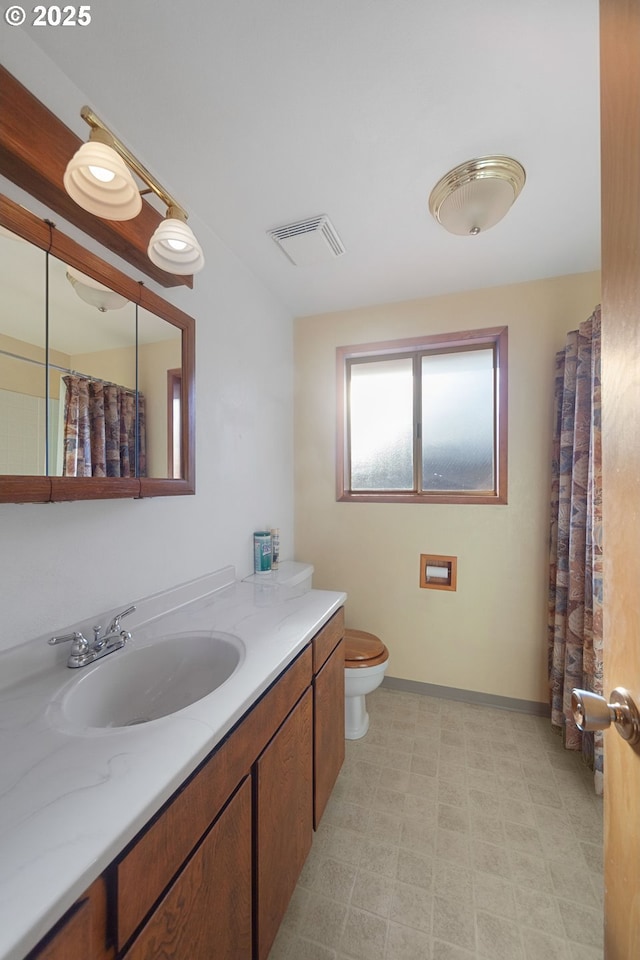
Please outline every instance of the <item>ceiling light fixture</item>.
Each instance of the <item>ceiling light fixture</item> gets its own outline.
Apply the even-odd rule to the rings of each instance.
[[[66,272],[66,276],[78,297],[103,313],[109,310],[121,309],[130,302],[127,299],[94,280],[69,267]]]
[[[526,178],[525,170],[519,162],[506,156],[488,156],[465,162],[448,172],[434,187],[429,198],[429,209],[436,220],[448,231],[457,235],[476,235],[487,230],[499,222],[507,213],[523,188]]]
[[[109,220],[128,220],[136,216],[142,208],[141,195],[153,191],[167,207],[166,219],[159,225],[151,238],[148,249],[149,258],[157,266],[169,273],[184,275],[196,273],[205,265],[202,249],[186,221],[188,216],[184,209],[106,126],[87,105],[81,109],[81,116],[91,128],[90,140],[81,146],[69,162],[63,178],[66,191],[73,200],[90,213]],[[140,192],[133,177],[132,172],[149,188]]]

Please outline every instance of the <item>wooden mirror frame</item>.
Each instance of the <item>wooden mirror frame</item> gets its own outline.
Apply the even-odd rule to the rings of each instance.
[[[6,197],[0,195],[0,225],[60,259],[181,330],[182,342],[181,449],[184,477],[179,479],[136,477],[126,478],[35,476],[0,475],[0,503],[42,502],[186,495],[195,494],[195,322],[193,318],[87,250],[61,232],[51,223],[41,219]]]

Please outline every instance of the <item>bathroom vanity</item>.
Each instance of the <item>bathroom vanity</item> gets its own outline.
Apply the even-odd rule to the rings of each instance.
[[[42,779],[42,797],[26,799],[34,765],[52,769],[57,763],[41,745],[22,761],[23,775],[10,793],[21,793],[28,812],[5,798],[0,803],[13,810],[15,844],[0,837],[0,923],[2,960],[59,960],[152,960],[159,956],[188,960],[266,960],[344,757],[344,594],[271,584],[223,583],[219,575],[138,604],[130,645],[152,646],[158,636],[176,639],[209,626],[238,638],[243,652],[238,667],[223,685],[196,703],[169,716],[128,727],[74,729],[64,707],[78,680],[66,678],[58,650],[51,670],[5,688],[0,699],[0,729],[6,734],[11,710],[57,747],[59,782]],[[34,697],[48,690],[49,699],[36,718]],[[19,903],[30,888],[30,903]],[[65,768],[72,782],[61,783]],[[47,831],[45,851],[38,846]]]

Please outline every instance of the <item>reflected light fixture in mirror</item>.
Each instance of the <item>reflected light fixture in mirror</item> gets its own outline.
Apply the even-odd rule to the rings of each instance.
[[[164,202],[167,208],[166,217],[155,231],[149,242],[148,253],[150,261],[168,273],[190,276],[204,267],[204,252],[187,223],[187,212],[106,126],[87,105],[81,109],[81,116],[91,128],[90,138],[69,161],[64,176],[64,185],[69,196],[85,210],[102,218],[112,220],[126,220],[134,218],[140,212],[142,205],[141,197],[131,171]]]
[[[109,288],[69,267],[66,272],[66,277],[71,284],[77,296],[83,301],[96,308],[103,313],[109,310],[121,309],[130,301]]]

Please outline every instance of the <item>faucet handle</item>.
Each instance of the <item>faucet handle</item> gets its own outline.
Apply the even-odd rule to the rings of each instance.
[[[136,610],[136,605],[132,605],[120,613],[114,616],[108,627],[106,632],[109,636],[120,631],[120,620],[129,615]]]
[[[58,637],[52,637],[47,641],[51,645],[56,645],[68,641],[72,641],[70,657],[83,657],[87,652],[90,644],[81,632],[75,631],[72,633]]]
[[[64,642],[73,641],[85,640],[81,632],[75,631],[69,634],[60,636],[56,636],[49,638],[48,643],[50,645],[55,645],[60,644]]]

